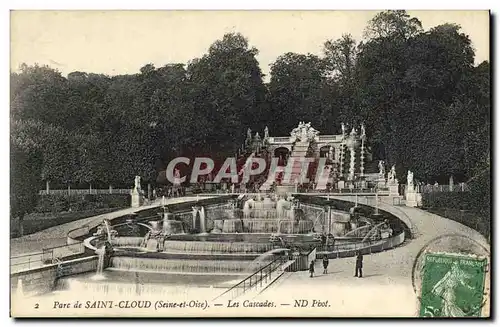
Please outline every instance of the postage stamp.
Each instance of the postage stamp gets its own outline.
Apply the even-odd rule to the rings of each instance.
[[[420,317],[480,317],[484,304],[484,297],[485,279],[488,263],[486,258],[477,258],[468,256],[432,253],[425,254],[425,263],[423,269],[422,277]]]

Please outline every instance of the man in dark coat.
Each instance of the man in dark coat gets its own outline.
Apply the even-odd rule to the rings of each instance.
[[[355,273],[354,277],[362,278],[363,259],[363,256],[360,251],[357,251]]]
[[[312,278],[314,273],[314,260],[312,260],[309,266],[310,277]]]
[[[327,274],[327,269],[329,264],[329,260],[327,255],[324,255],[323,260],[323,265],[324,269],[323,274]]]

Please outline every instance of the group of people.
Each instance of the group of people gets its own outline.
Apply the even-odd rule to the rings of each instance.
[[[355,273],[354,277],[362,278],[363,276],[362,267],[363,269],[363,256],[361,252],[357,250],[356,255],[355,269]],[[322,260],[323,266],[323,274],[327,274],[328,273],[328,269],[329,263],[328,255],[325,254]],[[310,277],[311,279],[314,275],[315,269],[315,260],[311,260],[309,267]]]

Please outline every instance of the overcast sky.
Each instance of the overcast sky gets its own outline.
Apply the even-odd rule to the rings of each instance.
[[[34,64],[45,64],[57,69],[65,75],[74,70],[112,75],[137,73],[141,67],[152,62],[157,68],[169,63],[185,63],[206,53],[211,44],[228,32],[239,32],[249,39],[249,43],[259,50],[258,60],[264,74],[269,74],[269,66],[279,55],[289,52],[321,54],[323,43],[328,39],[337,39],[344,33],[350,33],[358,41],[362,39],[363,31],[369,20],[377,13],[373,11],[184,11],[14,11],[11,15],[11,69],[16,70],[21,63]],[[485,11],[408,11],[409,15],[419,17],[425,30],[447,22],[461,24],[463,32],[470,36],[476,55],[476,64],[489,59],[489,13]]]

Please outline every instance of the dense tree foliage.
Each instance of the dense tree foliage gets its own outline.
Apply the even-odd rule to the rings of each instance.
[[[336,40],[325,40],[323,55],[285,53],[272,64],[269,83],[265,84],[257,59],[258,51],[240,34],[227,34],[212,44],[205,55],[186,64],[170,64],[158,68],[151,64],[144,65],[137,74],[112,77],[84,72],[74,72],[65,77],[48,67],[22,65],[18,73],[11,73],[11,146],[13,215],[22,215],[33,196],[32,190],[43,186],[44,180],[56,185],[104,187],[108,185],[130,187],[135,174],[147,182],[155,182],[159,171],[175,156],[209,155],[213,157],[231,156],[244,141],[246,129],[262,131],[267,125],[272,135],[285,135],[302,120],[309,121],[323,133],[339,133],[341,121],[351,124],[365,123],[374,159],[383,159],[397,167],[399,179],[403,180],[409,168],[420,181],[444,183],[452,173],[458,182],[474,178],[479,183],[489,176],[490,122],[490,65],[487,61],[474,68],[474,52],[469,38],[455,24],[446,24],[424,31],[419,20],[402,11],[388,11],[377,14],[367,25],[364,41],[358,42],[347,34]]]

